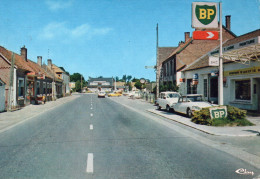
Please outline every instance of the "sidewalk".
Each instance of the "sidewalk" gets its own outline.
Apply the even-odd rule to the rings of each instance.
[[[162,110],[161,111],[156,109],[156,107],[152,104],[148,103],[141,99],[135,99],[133,100],[123,96],[119,98],[110,98],[117,102],[122,103],[129,106],[142,111],[147,111],[149,112],[163,117],[169,119],[187,126],[198,130],[208,134],[220,136],[254,136],[259,135],[260,131],[260,117],[248,117],[247,119],[256,125],[254,126],[249,126],[239,127],[241,126],[233,127],[217,127],[201,125],[191,122],[191,119],[178,114],[172,113],[167,112]]]
[[[6,112],[0,113],[0,133],[5,131],[21,123],[34,117],[52,109],[70,101],[71,101],[79,97],[80,96],[73,95],[71,96],[60,98],[55,101],[50,101],[45,104],[37,105],[29,105],[19,110],[11,112]]]

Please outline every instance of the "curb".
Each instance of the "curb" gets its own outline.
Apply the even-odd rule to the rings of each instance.
[[[165,118],[169,120],[171,120],[178,123],[186,126],[197,130],[210,135],[219,136],[237,137],[253,137],[258,136],[258,133],[252,134],[243,134],[241,135],[237,134],[239,135],[233,134],[218,134],[210,132],[207,130],[205,130],[198,128],[195,127],[190,125],[177,120],[175,120],[166,116],[166,115],[159,114],[152,111],[148,109],[149,110],[145,110],[147,111],[154,114]]]

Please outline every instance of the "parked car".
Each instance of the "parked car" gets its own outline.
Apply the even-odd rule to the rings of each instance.
[[[98,91],[98,98],[105,98],[106,93],[104,91],[100,91],[99,93]]]
[[[159,97],[156,102],[157,104],[157,109],[159,109],[159,110],[163,108],[164,108],[168,111],[170,111],[177,102],[181,95],[177,92],[161,92],[159,95]]]
[[[118,97],[123,95],[119,93],[118,93],[110,93],[109,92],[108,97]]]
[[[176,104],[174,105],[173,110],[176,112],[182,113],[187,115],[188,117],[192,117],[194,111],[202,110],[200,109],[207,107],[216,106],[204,100],[204,96],[200,94],[190,94],[192,95],[182,96],[181,96]]]
[[[140,99],[141,97],[141,93],[138,91],[131,91],[133,92],[129,93],[129,97],[132,99]]]

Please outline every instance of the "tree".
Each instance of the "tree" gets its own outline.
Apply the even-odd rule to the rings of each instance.
[[[139,79],[137,82],[136,80],[135,87],[138,89],[142,89],[142,85]]]
[[[76,80],[75,87],[76,92],[80,92],[81,90],[81,81],[78,80],[77,82]]]
[[[70,75],[70,81],[74,82],[81,81],[81,77],[82,75],[82,81],[85,81],[84,77],[83,77],[84,76],[79,73],[72,73],[74,74]]]
[[[123,75],[122,80],[122,82],[126,82],[127,76],[125,75]]]
[[[117,82],[119,81],[119,77],[117,75],[115,78]]]
[[[134,77],[132,81],[133,82],[137,82],[139,80]]]
[[[130,83],[130,81],[132,78],[131,74],[130,76],[129,74],[126,78],[128,83],[129,81]]]

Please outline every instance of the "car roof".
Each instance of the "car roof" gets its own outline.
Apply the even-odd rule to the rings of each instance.
[[[171,93],[178,94],[178,92],[168,91],[164,92],[160,92],[162,93],[166,93],[165,94]]]

